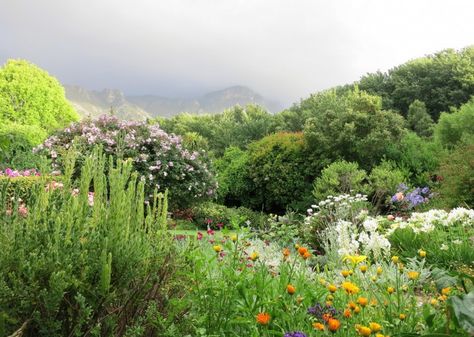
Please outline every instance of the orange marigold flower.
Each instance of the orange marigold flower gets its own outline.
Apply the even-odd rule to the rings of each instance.
[[[268,325],[271,319],[271,318],[270,314],[265,312],[261,312],[256,315],[256,320],[258,324],[263,325]]]
[[[405,320],[406,319],[406,315],[402,313],[399,315],[399,319],[401,320]]]
[[[411,280],[415,280],[419,278],[420,273],[416,271],[409,271],[407,274],[409,279]]]
[[[333,285],[335,284],[329,284],[331,285],[327,285],[329,286],[327,287],[330,292],[333,293],[337,291],[337,286]]]
[[[322,315],[322,319],[327,322],[330,318],[332,318],[331,314],[327,313],[325,313]]]
[[[299,245],[298,252],[301,256],[305,256],[303,255],[308,252],[308,249],[306,247],[300,246]]]
[[[317,330],[321,331],[325,330],[325,328],[324,324],[317,322],[313,322],[315,323],[312,323],[313,328]]]
[[[376,299],[372,299],[370,302],[370,305],[374,307],[374,305],[375,307],[378,303]]]
[[[345,293],[351,294],[355,294],[359,292],[359,288],[354,284],[351,282],[343,282],[341,286],[347,292]]]
[[[343,316],[347,318],[350,318],[351,317],[351,313],[350,309],[345,309],[343,313]]]
[[[341,274],[344,278],[346,278],[351,275],[352,275],[353,271],[352,273],[352,270],[343,270],[342,269]]]
[[[341,324],[339,320],[332,318],[330,318],[327,322],[328,329],[332,332],[335,332],[340,328]]]
[[[313,255],[308,251],[304,253],[302,257],[304,258],[302,259],[306,259],[305,260],[311,257]]]
[[[447,295],[451,292],[451,287],[447,287],[442,289],[441,290],[441,294],[446,296]]]
[[[288,284],[286,289],[288,294],[292,295],[296,292],[296,288],[291,284]]]
[[[284,248],[282,254],[283,252],[283,256],[286,258],[288,258],[290,255],[290,250],[288,248]]]
[[[356,306],[354,309],[354,313],[356,314],[360,313],[361,309],[359,306]]]
[[[358,306],[353,302],[349,302],[348,305],[349,308],[353,310]]]
[[[368,298],[363,297],[359,297],[357,300],[357,303],[361,305],[363,307],[367,306],[367,305],[369,302]]]

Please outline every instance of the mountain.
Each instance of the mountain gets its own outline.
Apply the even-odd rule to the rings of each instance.
[[[235,105],[259,104],[271,112],[281,111],[282,107],[279,103],[268,100],[252,90],[243,86],[234,86],[222,90],[211,92],[200,97],[194,98],[170,98],[152,95],[134,96],[127,96],[120,90],[105,89],[101,91],[91,91],[78,86],[65,86],[66,92],[66,96],[82,117],[89,116],[93,118],[105,113],[110,113],[111,108],[114,114],[123,119],[142,120],[159,116],[170,117],[182,112],[197,113],[217,113]]]

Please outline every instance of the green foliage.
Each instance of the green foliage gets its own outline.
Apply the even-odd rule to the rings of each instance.
[[[232,228],[236,225],[241,226],[250,226],[253,228],[262,228],[265,224],[267,218],[265,214],[256,212],[244,207],[235,208],[227,207],[226,206],[210,202],[206,202],[195,206],[192,210],[194,223],[201,228],[207,228],[208,224],[210,228],[216,229],[221,225],[226,228]]]
[[[38,126],[24,125],[16,123],[6,123],[0,126],[0,168],[8,167],[18,169],[24,169],[34,167],[38,167],[40,159],[39,156],[33,153],[33,147],[46,138],[46,132]]]
[[[0,71],[0,123],[6,123],[7,122],[30,126],[37,126],[43,133],[37,131],[36,136],[41,135],[43,137],[45,132],[50,132],[55,129],[65,126],[71,122],[77,120],[79,117],[65,97],[64,89],[56,79],[52,77],[45,71],[26,61],[18,60],[9,60]]]
[[[189,133],[195,133],[201,136],[208,142],[210,150],[214,152],[216,155],[221,156],[227,147],[234,146],[243,149],[251,142],[259,139],[269,134],[272,126],[272,115],[257,105],[248,105],[245,107],[235,106],[219,114],[209,115],[210,114],[203,115],[181,114],[169,119],[161,120],[160,123],[164,130],[182,135]]]
[[[383,99],[385,108],[399,111],[406,116],[410,105],[413,101],[418,100],[425,102],[429,114],[436,121],[440,113],[448,110],[452,107],[458,107],[469,100],[474,93],[474,47],[471,46],[458,51],[451,49],[444,50],[435,54],[409,61],[391,69],[386,73],[369,74],[361,78],[359,85],[361,89],[373,94],[380,95]]]
[[[449,299],[449,303],[456,319],[456,322],[459,326],[470,334],[474,334],[474,291],[471,292],[463,296],[454,296]]]
[[[251,189],[243,201],[243,205],[256,210],[275,213],[283,213],[287,207],[301,210],[306,209],[309,200],[311,184],[314,178],[313,163],[308,160],[307,151],[304,138],[301,133],[275,133],[249,145],[247,171]]]
[[[11,209],[13,203],[12,199],[15,200],[21,199],[22,200],[28,200],[32,198],[32,194],[38,186],[45,186],[45,182],[48,183],[54,180],[51,176],[23,176],[11,178],[6,176],[0,176],[0,192],[2,196],[5,200],[4,205]]]
[[[318,162],[320,169],[338,159],[342,159],[359,163],[365,169],[369,169],[380,161],[391,144],[398,144],[405,132],[404,126],[405,122],[401,116],[392,112],[380,110],[381,106],[380,98],[360,91],[356,90],[347,93],[339,97],[333,90],[313,96],[299,105],[303,110],[309,104],[313,116],[307,120],[304,130],[305,138],[313,156]]]
[[[218,189],[217,193],[219,201],[223,202],[227,205],[232,205],[237,206],[242,204],[243,200],[247,197],[249,192],[252,190],[252,186],[248,176],[249,156],[247,152],[235,147],[230,147],[225,150],[224,156],[214,161],[214,166],[217,172]]]
[[[404,135],[399,144],[391,144],[386,153],[386,158],[394,163],[404,171],[409,174],[409,181],[412,185],[419,186],[425,186],[429,184],[437,171],[439,163],[445,152],[438,142],[421,138],[413,132],[409,132]]]
[[[353,194],[365,192],[366,188],[365,184],[367,177],[365,170],[359,169],[359,164],[340,160],[342,161],[337,161],[328,166],[322,171],[321,176],[315,179],[314,184],[313,194],[316,200],[320,201],[325,199],[329,196],[334,196],[342,194]]]
[[[15,210],[11,215],[2,211],[0,215],[0,243],[2,250],[0,257],[0,315],[3,319],[0,335],[9,335],[25,323],[23,336],[124,336],[128,328],[143,322],[141,329],[148,335],[164,335],[166,329],[176,323],[175,316],[170,315],[165,327],[157,327],[142,321],[143,315],[154,302],[159,309],[156,314],[163,315],[165,311],[173,312],[172,298],[182,298],[184,275],[177,276],[178,271],[185,268],[184,262],[176,252],[170,237],[166,233],[166,195],[155,195],[154,207],[145,205],[144,184],[132,170],[131,161],[113,163],[109,160],[109,174],[105,175],[106,158],[97,152],[86,158],[78,181],[71,178],[74,166],[74,155],[70,151],[65,162],[65,173],[64,184],[61,188],[46,189],[46,177],[37,178],[43,183],[30,188],[34,197],[24,200],[28,211],[21,216]],[[186,335],[188,331],[177,331],[176,335]],[[94,191],[92,200],[89,191],[91,185]],[[180,317],[186,309],[180,309]]]
[[[418,100],[415,100],[409,107],[407,117],[408,127],[418,135],[421,137],[430,137],[433,132],[434,123],[431,117],[428,113],[426,109],[425,103]]]
[[[396,167],[395,163],[388,161],[382,161],[382,163],[373,168],[368,178],[368,182],[373,205],[375,209],[380,211],[384,207],[388,206],[391,196],[395,194],[400,183],[408,181],[408,174],[404,171]]]
[[[459,147],[444,158],[440,166],[439,174],[443,179],[440,188],[440,194],[446,206],[455,207],[463,204],[474,208],[474,144]]]
[[[474,143],[474,98],[467,103],[463,105],[458,109],[453,110],[451,113],[442,113],[435,129],[435,138],[445,147],[451,149],[462,143]]]

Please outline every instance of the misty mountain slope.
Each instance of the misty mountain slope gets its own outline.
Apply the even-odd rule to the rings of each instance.
[[[109,113],[111,108],[118,117],[125,119],[141,120],[157,116],[170,117],[182,112],[197,113],[217,113],[238,104],[242,106],[249,104],[257,104],[262,106],[271,112],[277,112],[283,109],[281,105],[277,103],[266,99],[257,93],[246,87],[242,86],[236,86],[209,93],[200,97],[194,98],[170,98],[151,95],[135,96],[126,96],[122,91],[118,90],[105,89],[101,91],[93,91],[82,88],[78,86],[65,86],[67,97],[82,117],[88,116],[95,117],[101,114]]]
[[[101,91],[93,91],[87,90],[78,86],[65,86],[67,99],[70,101],[81,117],[90,117],[94,118],[104,114],[110,113],[111,109],[115,115],[122,119],[143,120],[151,117],[149,113],[138,106],[128,101],[123,92],[119,90],[105,89]]]

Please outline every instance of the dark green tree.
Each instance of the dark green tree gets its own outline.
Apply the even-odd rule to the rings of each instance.
[[[425,103],[418,100],[416,100],[411,104],[410,104],[407,116],[408,127],[418,135],[421,137],[430,137],[433,132],[434,123],[432,118],[427,112]]]

